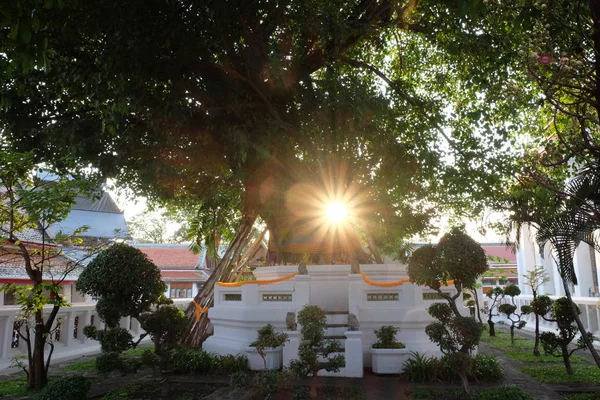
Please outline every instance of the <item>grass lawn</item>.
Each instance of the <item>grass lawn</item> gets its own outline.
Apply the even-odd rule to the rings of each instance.
[[[562,395],[568,400],[596,400],[600,399],[600,392],[597,392],[593,393],[586,393],[572,394]]]
[[[21,397],[34,396],[42,390],[30,390],[26,387],[27,382],[25,377],[21,377],[19,378],[2,381],[0,383],[0,398],[5,397]],[[49,382],[54,379],[50,376]]]
[[[542,383],[554,383],[558,384],[563,383],[600,383],[600,370],[595,366],[573,366],[574,375],[567,375],[564,365],[554,365],[552,366],[536,366],[532,367],[528,366],[520,367],[520,371],[532,377]]]
[[[535,400],[530,396],[517,387],[495,387],[497,388],[479,389],[473,389],[466,397],[461,390],[448,390],[430,389],[424,388],[411,390],[411,392],[407,393],[405,399],[410,400],[509,400]]]
[[[532,354],[532,352],[527,352],[511,350],[507,350],[503,352],[506,356],[517,361],[526,362],[554,363],[560,363],[562,366],[562,357],[555,357],[551,355],[541,355],[537,357]],[[589,363],[588,360],[580,356],[572,355],[570,359],[572,363]],[[544,350],[540,349],[542,352]]]
[[[146,349],[150,349],[153,350],[155,346],[151,345],[142,345],[144,346],[139,346],[133,349],[127,350],[122,354],[127,355],[142,355],[142,354]]]
[[[83,360],[74,362],[64,366],[60,367],[59,370],[66,371],[90,371],[95,370],[96,358],[88,358]]]

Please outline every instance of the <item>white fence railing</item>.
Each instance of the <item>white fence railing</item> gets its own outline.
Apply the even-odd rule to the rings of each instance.
[[[85,337],[83,333],[83,327],[92,324],[99,328],[105,327],[95,309],[96,303],[89,303],[75,303],[70,307],[64,307],[59,310],[55,323],[55,327],[59,327],[54,336],[55,354],[63,353],[70,348],[79,350],[89,346],[97,347],[97,343]],[[19,316],[20,308],[16,306],[2,306],[0,310],[0,362],[4,362],[14,356],[27,353],[26,343],[15,333],[15,321]],[[129,317],[123,317],[120,322],[120,326],[129,330],[136,339],[143,332],[137,320]],[[191,299],[174,299],[174,304],[180,307],[186,307]],[[46,315],[53,309],[50,305],[43,310]]]
[[[600,335],[600,316],[599,299],[591,297],[572,297],[574,303],[576,303],[581,311],[580,316],[583,324],[587,331],[591,333],[598,338]],[[533,295],[522,295],[515,297],[515,303],[519,308],[524,305],[529,305],[533,299]],[[535,317],[532,313],[524,317],[527,324],[524,329],[531,330],[535,329]],[[556,324],[540,319],[540,326],[541,330],[554,330]],[[552,299],[555,300],[561,296],[548,296]],[[503,302],[510,302],[510,298],[505,298]],[[501,315],[498,319],[500,320],[504,319]]]

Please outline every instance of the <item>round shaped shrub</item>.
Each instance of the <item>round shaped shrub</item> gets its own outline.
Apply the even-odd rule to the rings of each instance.
[[[37,399],[44,400],[54,400],[58,399],[65,400],[79,400],[87,398],[87,394],[91,386],[90,380],[80,375],[73,375],[71,376],[67,376],[61,377],[50,383],[46,389],[41,394]]]
[[[101,355],[96,358],[96,368],[98,372],[104,373],[108,373],[117,370],[123,370],[124,364],[123,366],[123,361],[121,357],[118,353],[114,352],[108,352],[110,353],[105,353]]]

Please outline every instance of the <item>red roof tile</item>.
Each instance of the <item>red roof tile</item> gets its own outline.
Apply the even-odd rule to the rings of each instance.
[[[199,263],[199,256],[191,252],[187,246],[167,247],[158,247],[135,246],[141,251],[146,254],[151,261],[159,267],[188,267],[193,268]]]
[[[204,281],[208,278],[202,274],[196,271],[181,271],[161,270],[161,274],[163,281]]]
[[[513,250],[510,246],[498,246],[482,245],[481,247],[483,248],[487,256],[500,257],[504,263],[504,260],[508,260],[509,263],[516,263],[516,255]]]

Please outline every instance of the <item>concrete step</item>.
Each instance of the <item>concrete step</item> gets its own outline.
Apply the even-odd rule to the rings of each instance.
[[[327,324],[335,324],[333,325],[346,324],[347,326],[348,320],[348,312],[341,312],[334,311],[326,313],[326,318]]]

